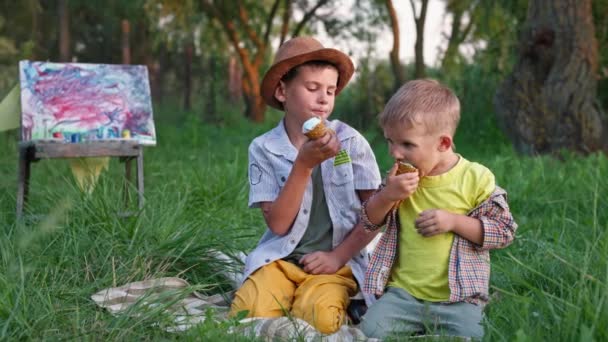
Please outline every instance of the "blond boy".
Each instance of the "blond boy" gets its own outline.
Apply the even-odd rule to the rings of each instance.
[[[506,201],[506,193],[496,185],[493,173],[482,165],[468,161],[455,151],[453,141],[460,117],[460,101],[450,89],[433,80],[424,79],[408,82],[393,95],[380,115],[379,120],[389,147],[389,152],[396,162],[387,175],[386,185],[371,197],[362,209],[361,216],[367,230],[375,231],[386,222],[387,228],[371,258],[363,290],[382,297],[370,308],[362,319],[361,328],[367,336],[381,338],[394,334],[405,335],[451,335],[479,338],[483,337],[482,316],[483,305],[487,302],[490,269],[488,249],[507,247],[512,242],[517,225],[513,219]],[[397,162],[408,162],[417,168],[418,172],[396,175]]]
[[[350,298],[362,283],[368,261],[366,246],[374,236],[357,224],[361,203],[371,195],[380,183],[380,176],[373,152],[361,134],[341,121],[327,121],[333,109],[335,98],[352,76],[354,68],[350,58],[338,50],[325,48],[312,37],[299,37],[287,41],[279,48],[273,64],[264,77],[261,89],[266,104],[286,112],[277,127],[255,139],[249,147],[249,181],[250,185],[249,206],[261,208],[268,228],[255,250],[248,255],[244,271],[244,282],[236,294],[231,309],[231,315],[246,310],[249,317],[274,317],[289,315],[303,319],[323,333],[329,334],[337,331],[347,318],[346,310]],[[302,131],[302,123],[315,116],[321,118],[330,130],[317,140],[308,139]],[[374,300],[373,295],[367,295],[368,305]]]

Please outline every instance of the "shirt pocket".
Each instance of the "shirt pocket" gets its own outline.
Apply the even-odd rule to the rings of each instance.
[[[336,166],[335,165],[331,178],[331,183],[336,186],[341,186],[348,183],[353,184],[353,172],[351,164],[348,163]]]

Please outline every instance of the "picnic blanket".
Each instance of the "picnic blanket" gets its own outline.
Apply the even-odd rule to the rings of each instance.
[[[379,340],[367,337],[355,326],[343,325],[336,333],[329,335],[325,335],[319,332],[306,321],[292,317],[268,318],[247,318],[238,320],[228,317],[229,307],[235,290],[222,294],[207,296],[196,290],[202,287],[193,286],[183,279],[175,277],[166,277],[128,283],[121,286],[104,289],[92,295],[91,299],[99,306],[107,310],[114,315],[127,315],[134,318],[153,312],[161,312],[171,323],[164,325],[164,329],[171,332],[184,331],[204,322],[209,319],[219,323],[233,321],[228,331],[235,334],[261,338],[268,341],[284,340],[342,342],[359,341],[375,342]],[[234,289],[239,286],[241,274],[239,267],[247,256],[243,253],[238,253],[231,257],[219,251],[212,251],[210,255],[227,265],[222,272],[227,279],[231,281]]]
[[[210,318],[218,322],[227,321],[231,294],[235,292],[205,296],[194,290],[188,282],[180,278],[174,277],[165,277],[129,283],[118,287],[104,289],[92,295],[91,299],[99,306],[107,310],[114,315],[124,314],[134,317],[138,317],[152,310],[160,310],[172,318],[172,324],[165,329],[171,332],[184,331]],[[278,318],[247,318],[236,321],[234,325],[230,327],[229,332],[254,337],[262,338],[269,341],[282,340],[317,341],[337,342],[362,341],[377,341],[377,339],[369,339],[356,327],[344,325],[336,333],[329,335],[323,335],[308,323],[300,319],[291,317],[282,317]]]

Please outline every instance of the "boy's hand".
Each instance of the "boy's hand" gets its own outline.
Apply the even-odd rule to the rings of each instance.
[[[428,237],[448,232],[454,230],[456,218],[454,214],[444,210],[438,209],[432,209],[421,212],[415,222],[415,226],[418,232],[425,237]]]
[[[337,257],[333,256],[331,252],[323,252],[320,251],[316,252],[310,253],[302,257],[298,262],[303,265],[303,270],[308,273],[313,274],[333,274],[337,272],[344,264]]]
[[[396,175],[399,164],[395,163],[388,173],[386,179],[386,185],[381,192],[386,200],[393,202],[399,201],[409,197],[414,193],[418,186],[419,180],[419,176],[418,172],[412,172]]]
[[[303,144],[299,151],[297,158],[301,161],[304,166],[311,169],[318,165],[327,159],[334,157],[340,150],[340,142],[337,137],[335,132],[328,130],[326,134],[318,139],[314,140],[310,140]]]

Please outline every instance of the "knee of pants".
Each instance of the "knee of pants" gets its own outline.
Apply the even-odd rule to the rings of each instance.
[[[371,338],[384,339],[388,333],[388,329],[380,322],[378,320],[370,319],[370,316],[364,315],[359,325],[359,329],[363,332],[366,337]]]
[[[308,293],[301,296],[296,291],[296,298],[293,305],[292,314],[296,317],[303,319],[312,325],[322,333],[329,334],[336,332],[346,321],[346,309],[349,303],[348,289],[337,287],[333,288],[316,289],[315,293]]]
[[[327,306],[320,304],[315,304],[306,311],[305,317],[301,317],[313,326],[320,332],[324,334],[332,334],[339,330],[342,325],[346,322],[346,312],[345,308],[334,306]]]
[[[255,273],[247,279],[236,293],[232,303],[229,315],[234,316],[242,311],[248,311],[247,317],[278,317],[283,316],[291,310],[295,286],[292,282],[287,279],[272,265],[266,269],[262,269]]]
[[[283,316],[291,310],[291,296],[280,291],[264,293],[260,293],[256,291],[253,291],[249,288],[244,286],[235,293],[235,297],[231,305],[229,316],[235,317],[239,312],[248,311],[246,317],[279,317]]]

